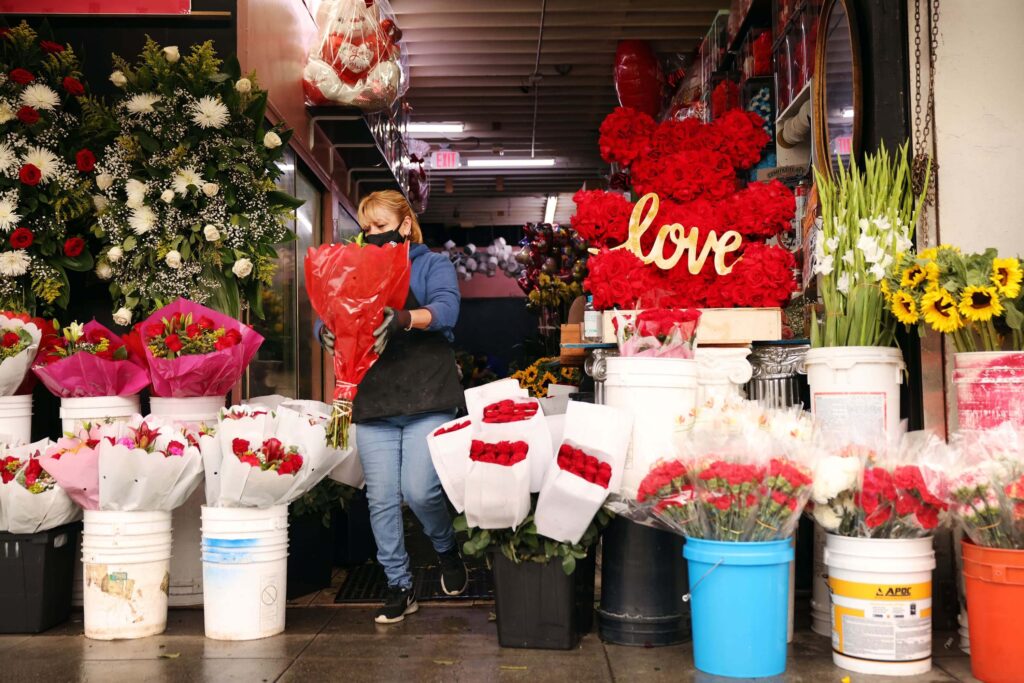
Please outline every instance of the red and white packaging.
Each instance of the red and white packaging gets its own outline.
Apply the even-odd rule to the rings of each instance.
[[[482,419],[476,422],[478,438],[488,442],[507,441],[524,441],[529,445],[528,458],[530,473],[530,492],[540,492],[553,454],[550,431],[538,400],[533,398],[506,398],[489,404],[484,407]]]
[[[485,407],[497,401],[509,398],[529,398],[529,392],[521,388],[518,380],[510,378],[493,382],[469,389],[464,392],[468,416],[475,424],[479,424],[482,420]]]
[[[528,448],[524,442],[505,442],[516,455],[509,459],[508,464],[479,458],[474,452],[481,448],[493,449],[500,448],[502,442],[474,440],[470,451],[471,460],[466,474],[465,491],[465,513],[469,526],[484,529],[517,528],[530,513],[530,466],[528,458]]]
[[[470,463],[470,450],[474,434],[471,420],[467,416],[447,422],[427,437],[427,443],[435,469],[446,494],[458,513],[462,513],[465,508],[464,499],[467,473]]]

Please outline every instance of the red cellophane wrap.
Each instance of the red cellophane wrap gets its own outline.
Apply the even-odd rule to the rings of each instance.
[[[137,348],[141,339],[149,372],[153,395],[166,398],[178,398],[226,395],[241,378],[245,370],[263,342],[263,337],[249,326],[231,317],[190,301],[181,298],[156,311],[134,329],[139,336],[124,340],[130,351]],[[240,343],[225,349],[198,355],[185,355],[172,359],[155,357],[146,344],[145,331],[148,325],[170,318],[176,314],[192,314],[194,319],[209,318],[217,328],[237,331],[241,337]]]
[[[336,382],[334,400],[349,403],[355,398],[356,387],[378,357],[373,350],[373,331],[382,321],[384,307],[403,308],[408,292],[410,271],[409,244],[380,246],[351,243],[345,245],[331,244],[309,249],[305,262],[306,287],[312,305],[325,325],[335,336],[334,367]],[[344,432],[340,436],[348,442]]]
[[[115,360],[112,354],[125,345],[123,340],[101,324],[94,320],[84,325],[85,338],[91,341],[105,338],[110,340],[109,350],[101,355],[79,351],[65,358],[52,355],[42,359],[33,367],[33,372],[54,395],[63,398],[111,396],[131,396],[137,394],[149,384],[145,361],[130,353],[127,359]]]

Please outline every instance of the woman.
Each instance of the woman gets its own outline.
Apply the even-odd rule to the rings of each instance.
[[[402,502],[407,503],[419,520],[439,557],[444,593],[457,596],[466,589],[467,577],[465,565],[458,549],[447,502],[427,448],[427,436],[454,417],[465,401],[451,344],[460,306],[460,296],[455,269],[447,258],[426,248],[417,218],[402,194],[394,191],[373,192],[361,201],[358,210],[359,242],[379,246],[410,241],[411,276],[408,297],[402,310],[385,309],[384,321],[375,331],[375,349],[380,356],[359,385],[353,408],[358,453],[364,469],[373,532],[378,548],[378,560],[386,571],[389,587],[384,604],[375,615],[376,623],[393,623],[418,610],[404,540]],[[322,344],[333,352],[334,336],[321,325],[318,333]]]

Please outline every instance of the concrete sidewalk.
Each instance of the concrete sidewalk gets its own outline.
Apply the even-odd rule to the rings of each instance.
[[[600,681],[726,681],[694,672],[691,644],[656,649],[632,648],[603,644],[594,632],[585,637],[580,647],[573,651],[515,650],[498,647],[492,605],[421,605],[420,611],[395,626],[374,625],[371,607],[290,607],[287,633],[270,639],[245,642],[221,642],[204,639],[202,610],[171,610],[166,634],[134,641],[103,642],[84,639],[80,611],[66,624],[36,636],[0,636],[0,681],[176,683],[206,681],[246,683],[344,681]],[[801,629],[790,651],[789,668],[782,681],[802,682],[879,681],[888,679],[852,674],[833,667],[828,639]],[[891,680],[909,683],[971,681],[969,659],[958,649],[945,646],[954,634],[936,634],[934,669],[929,675]]]

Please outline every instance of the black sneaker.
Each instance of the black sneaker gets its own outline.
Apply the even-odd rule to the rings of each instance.
[[[462,594],[468,586],[468,576],[466,567],[461,554],[456,546],[450,551],[438,554],[441,570],[441,586],[444,593],[449,596],[457,596]]]
[[[384,605],[378,610],[375,616],[375,622],[381,624],[392,624],[402,621],[406,615],[416,612],[418,607],[412,588],[401,588],[393,586],[389,586],[385,599]]]

